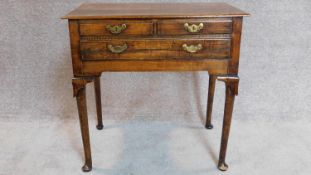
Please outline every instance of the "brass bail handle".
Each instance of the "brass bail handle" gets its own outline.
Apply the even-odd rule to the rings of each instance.
[[[184,50],[190,53],[195,53],[203,49],[203,48],[202,44],[194,45],[190,45],[188,46],[187,44],[183,44],[182,46],[183,50]]]
[[[106,28],[110,33],[115,34],[119,34],[120,33],[127,28],[126,24],[122,24],[120,25],[107,25]]]
[[[203,30],[204,24],[202,23],[197,24],[199,25],[194,24],[190,25],[187,23],[185,23],[184,26],[185,30],[186,30],[191,33],[196,33],[200,31],[202,28]]]
[[[128,47],[126,43],[122,44],[124,45],[114,45],[108,44],[108,46],[107,46],[110,52],[111,51],[113,53],[121,53],[125,51]]]

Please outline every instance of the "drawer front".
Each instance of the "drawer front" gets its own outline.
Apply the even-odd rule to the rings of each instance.
[[[230,39],[189,39],[185,40],[181,39],[172,40],[168,39],[136,40],[131,40],[115,39],[113,40],[104,40],[96,42],[81,42],[80,46],[81,52],[82,60],[141,60],[164,59],[222,59],[230,57]]]
[[[148,21],[142,20],[138,21],[132,20],[81,20],[80,23],[80,35],[92,35],[113,36],[119,36],[138,35],[145,36],[152,35],[153,33],[153,25],[152,21]]]
[[[209,18],[211,19],[194,20],[188,19],[190,20],[162,20],[158,22],[158,34],[161,35],[194,35],[215,34],[230,34],[232,31],[232,19],[230,18]]]

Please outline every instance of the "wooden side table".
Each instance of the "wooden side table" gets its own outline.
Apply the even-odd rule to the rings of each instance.
[[[216,79],[224,82],[226,86],[226,94],[222,134],[218,168],[224,172],[228,167],[225,161],[228,140],[235,97],[238,93],[238,70],[241,34],[243,17],[250,15],[225,3],[193,3],[189,4],[175,3],[120,3],[116,4],[110,3],[88,3],[82,5],[62,18],[68,19],[70,36],[73,72],[74,76],[72,80],[74,95],[77,101],[85,158],[85,163],[81,170],[86,172],[92,170],[92,164],[87,112],[85,85],[94,80],[98,121],[97,129],[103,129],[101,102],[100,82],[99,78],[102,72],[127,71],[208,71],[210,76],[208,98],[206,129],[213,129],[211,121],[215,84]]]

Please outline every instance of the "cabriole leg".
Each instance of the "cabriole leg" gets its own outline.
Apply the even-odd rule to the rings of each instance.
[[[92,164],[91,151],[89,133],[88,121],[87,110],[86,96],[85,85],[89,82],[91,82],[91,79],[79,78],[73,78],[72,81],[74,93],[74,97],[76,97],[78,110],[80,125],[84,150],[85,159],[85,163],[82,169],[84,172],[88,172],[92,170]]]
[[[224,113],[223,124],[221,142],[220,152],[219,156],[218,169],[222,171],[226,171],[228,168],[228,166],[225,161],[227,148],[228,141],[232,116],[234,101],[235,96],[238,94],[238,88],[239,78],[236,76],[229,76],[225,77],[218,77],[217,79],[221,81],[224,81],[226,85],[226,91],[225,104]]]

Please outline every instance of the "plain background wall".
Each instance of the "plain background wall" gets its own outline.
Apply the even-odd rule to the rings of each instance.
[[[227,2],[249,12],[252,16],[244,19],[240,64],[240,93],[236,100],[234,115],[235,120],[300,120],[310,122],[311,104],[310,78],[311,72],[311,0],[287,0],[279,1],[263,0],[259,1],[251,0],[247,1],[237,0],[222,0],[220,1],[190,1],[194,2]],[[0,120],[34,120],[71,118],[76,119],[77,115],[76,103],[72,96],[71,78],[72,74],[67,21],[59,18],[86,1],[82,0],[71,1],[67,0],[0,0]],[[119,119],[123,116],[130,118],[137,116],[155,116],[161,120],[169,120],[166,116],[192,115],[199,114],[203,121],[206,108],[208,77],[207,72],[198,72],[173,73],[103,73],[102,78],[102,92],[104,119]],[[215,118],[221,119],[224,100],[224,84],[217,82],[214,113]],[[95,116],[93,84],[87,86],[89,112],[90,116]],[[98,2],[144,2],[144,1],[97,1]],[[190,2],[188,1],[155,1],[145,1],[145,2]]]

